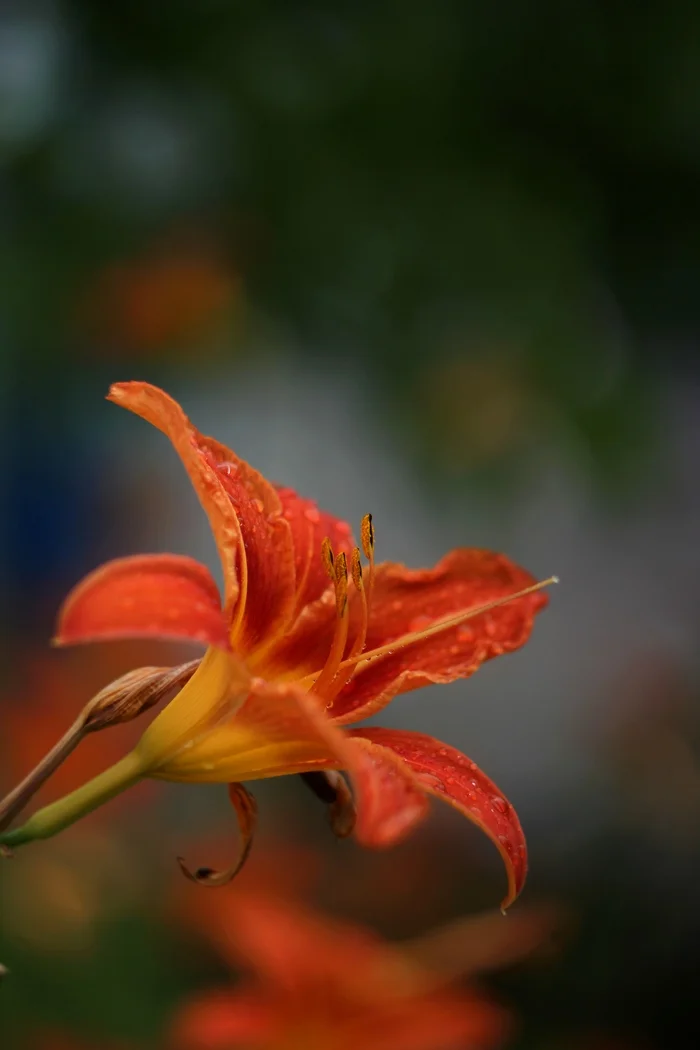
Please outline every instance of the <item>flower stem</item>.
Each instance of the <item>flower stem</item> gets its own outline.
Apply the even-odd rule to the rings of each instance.
[[[36,812],[24,825],[0,835],[0,845],[11,849],[35,840],[51,837],[108,801],[140,780],[144,774],[143,762],[135,752],[130,752],[124,758],[77,790]]]
[[[24,780],[0,802],[0,831],[10,824],[52,774],[72,752],[81,741],[85,733],[84,719],[81,715],[58,742]]]

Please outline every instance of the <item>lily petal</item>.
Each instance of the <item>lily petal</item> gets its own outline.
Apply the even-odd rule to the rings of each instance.
[[[108,397],[146,419],[167,435],[181,459],[210,521],[224,570],[225,590],[225,611],[232,621],[232,640],[238,653],[244,655],[282,631],[291,618],[295,603],[295,567],[290,524],[282,515],[282,504],[275,488],[261,474],[221,443],[200,433],[191,423],[178,404],[160,389],[145,383],[133,382],[113,385]]]
[[[283,515],[283,505],[276,488],[246,462],[221,443],[196,432],[199,444],[215,467],[237,515],[242,541],[240,564],[241,597],[233,623],[232,639],[238,652],[248,654],[262,644],[266,646],[285,628],[293,615],[295,603],[295,565],[292,533],[289,522]]]
[[[523,598],[516,599],[446,630],[359,664],[354,677],[335,699],[332,712],[334,719],[341,724],[356,722],[381,710],[398,694],[433,683],[446,683],[472,675],[486,660],[520,648],[529,638],[535,614],[547,605],[547,597],[539,592]],[[377,567],[365,652],[389,645],[407,634],[424,630],[436,622],[513,593],[534,583],[533,577],[500,554],[474,549],[460,549],[450,553],[431,570],[409,570],[400,565],[385,562]]]
[[[429,736],[414,732],[370,727],[366,729],[351,731],[351,736],[364,742],[373,753],[380,753],[384,761],[389,753],[407,764],[424,790],[450,804],[483,830],[499,849],[508,874],[508,892],[501,905],[503,911],[513,902],[522,890],[527,872],[527,852],[524,834],[514,809],[492,781],[469,759],[458,751]]]
[[[233,865],[226,869],[218,871],[208,867],[200,867],[193,872],[181,856],[176,859],[184,875],[191,881],[210,887],[219,887],[231,882],[244,866],[251,850],[257,823],[257,804],[253,795],[248,792],[242,784],[229,784],[229,797],[237,816],[242,843],[238,858]]]
[[[364,845],[377,848],[389,846],[402,838],[426,815],[428,807],[421,785],[406,763],[389,751],[370,747],[365,740],[352,739],[333,725],[314,697],[293,684],[272,683],[254,678],[246,700],[231,718],[190,747],[180,751],[152,774],[165,779],[187,782],[239,782],[322,769],[346,769],[350,776],[357,806],[356,836]]]
[[[161,555],[140,555],[112,560],[87,575],[68,595],[59,613],[55,642],[60,645],[134,637],[182,638],[224,648],[229,646],[227,625],[222,614],[218,589],[207,568],[190,557],[165,554]]]
[[[126,382],[111,385],[108,399],[141,417],[162,431],[170,440],[181,459],[210,523],[222,564],[224,580],[224,610],[228,616],[235,606],[239,595],[238,567],[237,562],[242,540],[237,516],[215,466],[198,441],[199,435],[177,403],[160,389],[144,382]]]

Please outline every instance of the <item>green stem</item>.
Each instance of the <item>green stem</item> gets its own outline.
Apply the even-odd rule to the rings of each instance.
[[[143,762],[135,752],[131,752],[114,765],[75,791],[33,814],[24,825],[0,835],[0,845],[11,849],[35,840],[51,837],[108,801],[141,779],[144,774]]]

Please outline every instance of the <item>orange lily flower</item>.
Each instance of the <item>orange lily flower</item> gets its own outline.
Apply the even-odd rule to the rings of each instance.
[[[224,921],[218,921],[218,939],[225,942],[224,957],[251,973],[235,991],[224,988],[203,993],[186,1004],[173,1020],[168,1046],[174,1050],[233,1050],[236,1046],[267,1050],[358,1050],[446,1050],[467,1045],[484,1049],[501,1045],[512,1027],[506,1011],[472,990],[450,988],[454,975],[446,977],[424,966],[418,953],[406,947],[385,942],[368,930],[349,922],[327,918],[296,903],[252,894],[231,894]]]
[[[223,569],[223,601],[207,568],[188,557],[170,554],[139,555],[110,561],[86,577],[68,597],[60,613],[56,640],[59,645],[131,637],[190,639],[208,647],[191,679],[151,723],[130,755],[74,793],[35,814],[25,825],[0,837],[7,848],[52,835],[144,776],[182,782],[226,782],[246,839],[250,840],[256,809],[242,782],[300,772],[330,806],[336,833],[353,833],[365,846],[385,847],[404,837],[427,813],[429,795],[447,801],[485,831],[500,851],[509,876],[504,908],[520,893],[526,874],[526,847],[520,823],[510,803],[475,763],[451,747],[421,733],[378,728],[344,729],[384,708],[396,695],[432,683],[446,683],[473,674],[485,660],[518,648],[528,640],[535,614],[547,603],[539,582],[500,554],[474,549],[455,549],[432,569],[411,570],[394,563],[375,564],[372,516],[362,519],[361,548],[354,544],[350,527],[287,488],[276,487],[221,443],[197,432],[176,402],[154,385],[134,382],[113,385],[108,397],[166,433],[180,457],[211,524]],[[347,770],[353,786],[356,814],[344,781],[334,770]]]

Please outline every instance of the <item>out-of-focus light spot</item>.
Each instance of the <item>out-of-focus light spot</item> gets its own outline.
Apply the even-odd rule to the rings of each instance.
[[[109,267],[98,274],[78,309],[78,325],[91,340],[109,351],[116,350],[144,352],[183,350],[196,347],[198,355],[208,345],[214,346],[223,330],[240,319],[243,301],[240,277],[216,252],[205,247],[186,248],[178,247],[171,252],[158,250],[146,256]]]
[[[522,376],[515,356],[494,348],[488,352],[472,356],[451,356],[437,363],[431,363],[419,380],[427,415],[426,423],[431,429],[431,441],[437,448],[443,464],[449,470],[460,471],[485,465],[506,455],[527,435],[532,408],[531,392]]]
[[[62,97],[66,36],[64,29],[53,19],[34,16],[29,12],[21,17],[18,13],[0,16],[0,147],[15,149],[29,143],[47,131],[57,113]]]

